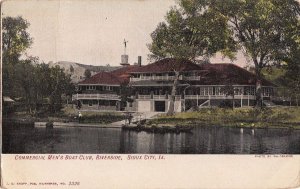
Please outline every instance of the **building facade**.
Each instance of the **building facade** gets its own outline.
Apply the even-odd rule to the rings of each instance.
[[[174,82],[177,72],[179,76],[177,80],[176,94],[174,99],[175,111],[180,112],[203,107],[218,106],[220,107],[234,104],[235,107],[253,106],[256,99],[256,90],[257,82],[260,82],[262,89],[262,97],[263,101],[268,102],[274,93],[274,85],[270,82],[266,80],[257,81],[256,76],[248,71],[233,64],[205,64],[199,65],[187,60],[180,60],[169,58],[165,59],[143,66],[141,64],[140,57],[137,65],[126,65],[118,69],[111,72],[101,72],[95,75],[90,78],[78,83],[78,92],[73,95],[73,99],[79,103],[81,108],[108,111],[125,111],[148,112],[166,112],[169,107]],[[124,101],[124,92],[126,89],[126,104]]]

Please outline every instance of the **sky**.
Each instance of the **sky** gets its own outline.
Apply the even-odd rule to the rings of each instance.
[[[2,5],[2,16],[21,16],[30,23],[28,31],[33,39],[33,43],[30,49],[27,50],[27,54],[31,56],[36,56],[46,63],[50,61],[68,61],[91,65],[105,65],[118,66],[121,61],[121,56],[124,52],[124,38],[127,42],[127,52],[130,64],[137,62],[137,57],[142,55],[142,63],[146,64],[150,63],[146,56],[150,53],[146,45],[152,42],[150,35],[155,29],[159,22],[164,21],[164,16],[171,6],[176,5],[175,0],[90,0],[86,1],[74,0],[47,1],[35,0],[7,0]],[[237,60],[233,62],[241,66],[246,66],[246,60],[239,52]],[[211,60],[212,63],[227,62],[231,61],[227,59],[222,59],[222,56],[218,55]]]

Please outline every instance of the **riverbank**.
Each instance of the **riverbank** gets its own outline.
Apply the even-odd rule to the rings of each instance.
[[[29,125],[35,122],[43,122],[48,123],[46,122],[68,123],[78,123],[78,111],[73,108],[69,106],[65,106],[60,112],[54,113],[47,113],[35,115],[31,115],[26,112],[16,112],[13,114],[7,117],[3,117],[3,119],[5,123],[22,124],[29,124]],[[121,113],[117,112],[106,112],[84,111],[80,111],[82,115],[82,118],[81,123],[84,124],[95,124],[102,125],[109,124],[115,122],[120,121],[125,119],[125,115]]]
[[[173,116],[162,115],[154,119],[147,121],[146,125],[158,126],[166,124],[176,126],[217,126],[233,127],[248,128],[287,128],[300,129],[300,107],[275,107],[273,108],[266,108],[262,109],[248,108],[226,109],[218,108],[202,109],[198,111],[194,112],[188,112],[178,113]]]
[[[162,114],[153,119],[150,119],[144,116],[147,120],[143,126],[153,130],[153,128],[167,128],[171,127],[200,126],[221,126],[228,127],[251,128],[285,128],[300,129],[300,107],[276,107],[272,108],[257,109],[253,108],[246,108],[226,109],[218,108],[200,109],[199,111],[178,113],[173,116],[167,116]],[[78,123],[78,111],[70,107],[65,107],[61,112],[54,114],[50,114],[46,116],[32,116],[22,112],[18,112],[9,118],[4,118],[4,123],[11,123],[15,125],[31,125],[35,122],[54,122],[63,124],[70,123],[68,124]],[[125,115],[120,112],[103,112],[81,111],[83,118],[80,124],[89,125],[111,125],[114,127],[120,127],[124,124],[122,120],[126,119]]]

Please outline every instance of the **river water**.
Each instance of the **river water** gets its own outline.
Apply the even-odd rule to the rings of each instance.
[[[69,127],[55,127],[51,130],[40,127],[33,128],[23,127],[10,127],[3,129],[3,153],[60,153],[79,153],[96,154],[103,153],[108,154],[112,153],[117,154],[139,153],[160,154],[300,154],[300,130],[278,129],[245,129],[222,127],[199,127],[194,128],[192,133],[170,134],[158,134],[142,132],[137,133],[133,131],[122,131],[121,129],[105,128],[91,128]]]

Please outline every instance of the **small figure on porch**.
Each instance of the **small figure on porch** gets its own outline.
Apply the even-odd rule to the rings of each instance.
[[[81,123],[82,121],[82,116],[81,112],[78,112],[78,122]]]
[[[129,126],[131,122],[133,117],[132,114],[129,114],[128,116],[128,120]]]

